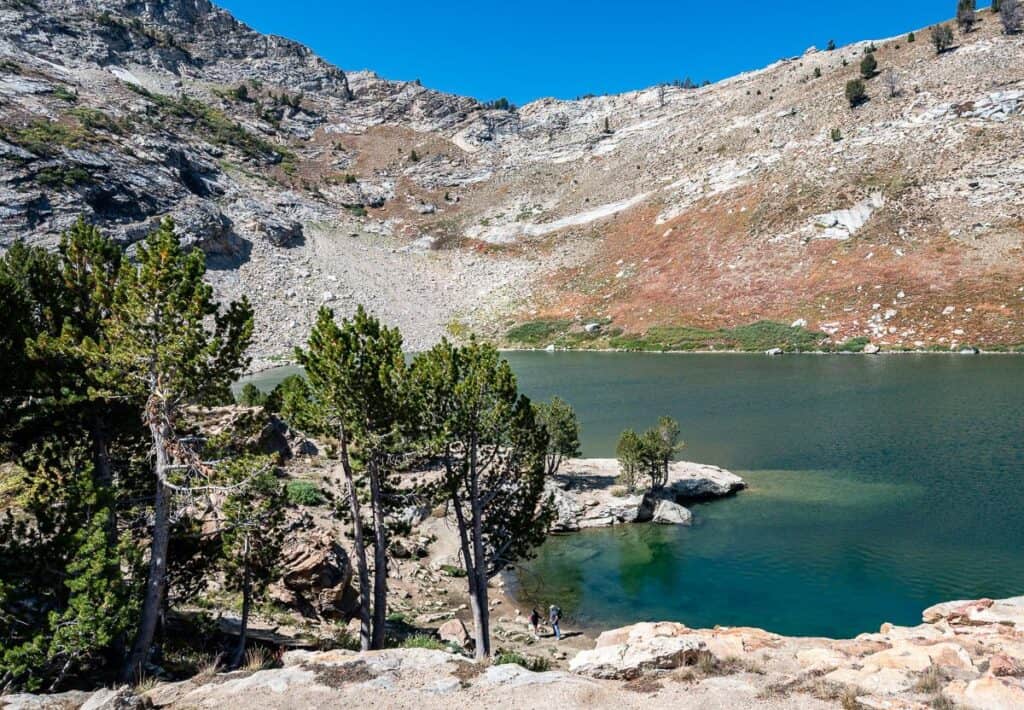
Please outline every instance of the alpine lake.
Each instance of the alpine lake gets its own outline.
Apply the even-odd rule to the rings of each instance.
[[[847,637],[876,629],[883,620],[913,626],[925,607],[944,600],[1024,595],[1024,357],[994,355],[969,356],[920,354],[867,356],[507,352],[522,391],[536,401],[558,395],[574,407],[580,420],[582,452],[585,457],[613,457],[618,436],[624,428],[646,429],[663,414],[678,418],[686,445],[680,458],[721,466],[744,477],[749,488],[727,499],[693,505],[694,526],[626,525],[549,537],[534,559],[523,564],[511,580],[511,592],[525,605],[559,604],[570,627],[609,628],[644,620],[674,620],[694,627],[753,626],[788,635]],[[295,368],[278,368],[247,379],[269,389]]]

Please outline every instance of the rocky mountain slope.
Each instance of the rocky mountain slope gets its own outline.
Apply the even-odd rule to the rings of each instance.
[[[843,94],[870,43],[804,54],[697,90],[671,86],[573,101],[540,100],[511,111],[362,72],[344,73],[292,41],[255,32],[204,0],[0,0],[0,247],[20,238],[48,244],[81,213],[131,245],[163,214],[173,214],[189,239],[209,254],[214,285],[225,296],[249,295],[257,307],[257,364],[271,363],[303,338],[319,304],[347,311],[360,301],[404,330],[413,348],[472,329],[520,344],[687,348],[731,345],[723,330],[767,319],[809,330],[812,342],[841,343],[857,337],[894,349],[1016,346],[1024,340],[1024,37],[1004,35],[991,13],[952,50],[937,56],[926,33],[871,42],[881,73],[866,81],[868,101],[852,109]]]

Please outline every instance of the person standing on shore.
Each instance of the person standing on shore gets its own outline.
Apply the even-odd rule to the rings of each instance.
[[[532,627],[534,636],[535,638],[539,638],[539,628],[541,620],[541,616],[537,609],[533,608],[531,613],[529,617],[529,621]]]
[[[549,611],[549,621],[552,627],[556,640],[561,640],[560,622],[562,615],[561,609],[555,605],[551,605]]]

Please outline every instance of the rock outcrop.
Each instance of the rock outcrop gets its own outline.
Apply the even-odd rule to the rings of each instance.
[[[332,619],[348,618],[358,606],[358,593],[352,585],[353,570],[348,556],[344,549],[325,532],[314,529],[306,530],[299,528],[288,532],[281,557],[281,565],[284,571],[280,581],[270,587],[270,597],[310,618]]]
[[[668,479],[663,489],[642,494],[630,494],[615,482],[620,471],[616,459],[572,459],[564,462],[557,480],[548,482],[547,491],[552,497],[555,508],[554,532],[570,532],[588,528],[603,527],[626,523],[658,522],[664,524],[692,525],[692,513],[679,503],[689,500],[705,500],[733,495],[747,486],[742,478],[719,467],[691,462],[672,462]]]
[[[701,652],[706,650],[706,645],[700,637],[684,625],[670,622],[655,623],[641,623],[628,627],[602,633],[597,639],[595,649],[577,654],[570,664],[570,671],[598,678],[633,679],[648,671],[669,670],[696,663]]]

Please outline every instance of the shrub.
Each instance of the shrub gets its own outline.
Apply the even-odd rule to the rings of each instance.
[[[440,566],[440,571],[450,577],[460,578],[468,576],[466,570],[455,565],[445,564]]]
[[[868,53],[862,60],[860,64],[860,71],[863,78],[868,79],[874,77],[877,71],[877,67],[878,65],[873,53]]]
[[[837,348],[837,351],[841,352],[860,353],[870,343],[870,339],[867,337],[861,336],[848,339]]]
[[[434,636],[420,633],[407,636],[401,643],[401,648],[417,648],[435,650],[448,650],[448,646]]]
[[[1024,22],[1024,4],[1019,0],[1002,0],[999,5],[999,10],[1000,20],[1005,34],[1011,35],[1020,33]]]
[[[838,128],[832,128],[830,134],[831,140],[834,142],[838,142],[842,140],[842,131]]]
[[[493,663],[495,665],[515,664],[534,672],[543,672],[549,670],[550,666],[548,659],[537,657],[527,657],[517,652],[509,651],[500,651],[495,657]]]
[[[836,48],[836,44],[834,40],[830,39],[827,45],[826,51],[834,51]]]
[[[241,389],[236,399],[237,403],[241,405],[253,407],[258,406],[264,406],[267,402],[268,396],[259,390],[252,382],[245,384]]]
[[[914,32],[910,32],[907,37],[907,41],[908,43],[912,43],[916,42],[916,35]]]
[[[414,163],[419,161],[420,159],[415,149],[412,149],[409,155],[409,161]]]
[[[952,29],[946,25],[937,25],[931,28],[930,36],[931,41],[936,50],[936,54],[940,54],[950,49],[953,45],[954,41],[954,37]]]
[[[513,342],[534,345],[545,343],[553,337],[562,333],[570,326],[570,320],[535,320],[518,325],[506,331],[506,339]]]
[[[852,109],[865,102],[867,99],[866,87],[863,81],[858,79],[847,82],[845,90],[845,95]]]
[[[287,482],[286,491],[286,496],[289,503],[293,505],[308,507],[322,505],[325,501],[325,497],[319,488],[313,482],[302,480],[295,480]]]
[[[976,14],[976,0],[958,0],[956,20],[960,28],[963,33],[969,33],[974,27],[977,21]]]
[[[815,67],[814,72],[813,74],[815,78],[819,78],[822,76],[822,72],[820,67]]]
[[[76,103],[78,98],[76,94],[71,91],[66,87],[62,85],[59,85],[54,88],[53,93],[54,96],[59,99],[69,103]]]

